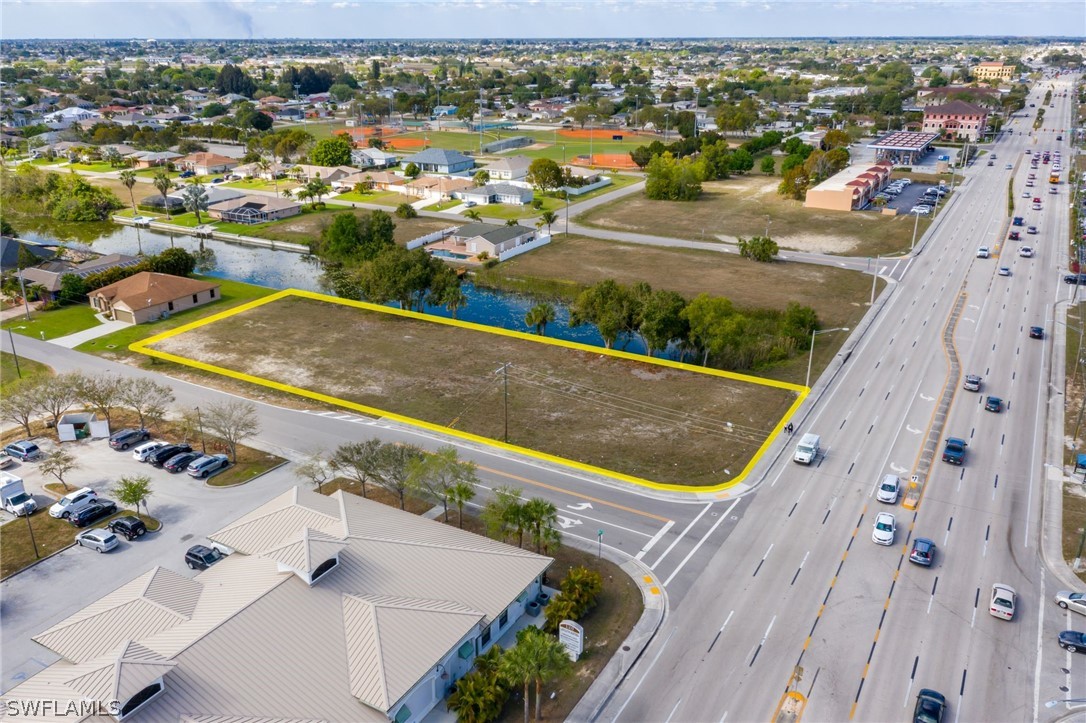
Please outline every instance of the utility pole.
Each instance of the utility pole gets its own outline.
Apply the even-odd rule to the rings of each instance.
[[[494,372],[496,373],[501,372],[503,376],[503,388],[504,426],[503,441],[508,444],[509,436],[509,405],[508,382],[508,369],[512,364],[507,362]]]
[[[880,256],[877,256],[874,268],[872,273],[873,277],[870,306],[873,306],[875,297],[876,284],[878,276],[879,264]]]
[[[16,352],[14,343],[14,339],[11,328],[9,326],[8,330],[10,343],[18,376],[21,380],[21,373],[18,356]]]

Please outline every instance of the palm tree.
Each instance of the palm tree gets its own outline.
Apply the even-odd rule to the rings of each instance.
[[[524,683],[525,710],[524,723],[528,723],[529,699],[529,684],[534,682],[536,691],[535,720],[541,720],[542,686],[546,682],[567,674],[571,671],[572,665],[565,648],[556,638],[534,627],[527,627],[519,633],[516,646],[508,651],[502,656],[501,667],[503,673],[510,682]]]
[[[182,199],[185,209],[192,212],[196,215],[197,224],[202,223],[199,212],[208,210],[209,201],[206,189],[193,178],[182,193]]]
[[[312,206],[315,209],[318,203],[322,203],[322,197],[331,189],[318,175],[312,180],[307,183],[305,187],[309,194],[310,198],[314,199]]]
[[[163,197],[164,207],[166,211],[168,219],[171,218],[170,211],[167,200],[167,195],[172,187],[172,181],[164,171],[160,170],[154,175],[153,184]]]
[[[137,212],[136,204],[134,198],[133,189],[136,182],[136,175],[134,171],[130,170],[124,170],[119,175],[119,179],[121,182],[129,191],[133,209],[134,216]]]
[[[537,667],[533,658],[533,653],[529,648],[527,636],[517,644],[503,655],[499,664],[502,675],[511,685],[523,684],[524,710],[524,723],[528,723],[530,707],[530,685],[535,678]]]
[[[262,177],[268,175],[272,167],[272,163],[267,159],[262,157],[256,161],[256,165],[258,168]],[[272,173],[271,175],[274,182],[276,195],[277,197],[279,196],[278,181],[278,176],[276,173]]]
[[[553,527],[557,522],[557,510],[554,504],[543,498],[531,498],[524,504],[522,513],[526,520],[537,554],[541,553],[544,536],[544,530]]]
[[[547,324],[554,321],[556,313],[554,307],[550,303],[542,302],[531,308],[526,315],[525,322],[529,327],[534,327],[538,335],[545,335],[545,331]]]
[[[548,231],[548,235],[551,235],[551,231],[552,225],[558,220],[558,216],[554,211],[548,210],[540,214],[540,219],[547,227]]]
[[[476,222],[481,221],[481,215],[477,209],[472,208],[464,212],[462,215]]]
[[[465,480],[461,480],[456,482],[448,488],[447,493],[448,502],[456,506],[458,513],[458,518],[459,528],[463,530],[463,509],[464,505],[475,497],[475,490],[473,484]]]

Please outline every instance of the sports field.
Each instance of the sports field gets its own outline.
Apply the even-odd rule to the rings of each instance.
[[[802,398],[801,387],[449,320],[291,290],[134,345],[132,350],[378,416],[493,444],[507,443],[518,451],[640,483],[667,488],[723,489],[742,478]]]

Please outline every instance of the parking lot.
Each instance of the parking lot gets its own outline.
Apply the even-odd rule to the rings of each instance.
[[[183,558],[187,547],[206,541],[205,536],[299,482],[291,465],[282,466],[247,484],[228,488],[214,488],[184,473],[173,474],[136,461],[130,451],[113,451],[105,439],[64,443],[81,465],[65,479],[72,488],[88,486],[107,499],[115,499],[111,489],[121,476],[148,475],[151,480],[151,494],[147,500],[149,513],[163,524],[161,529],[130,542],[121,537],[119,547],[103,555],[82,547],[71,547],[3,581],[0,593],[0,615],[4,619],[1,690],[5,691],[55,661],[56,656],[33,642],[30,638],[155,566],[163,566],[190,577],[197,574],[184,566]],[[36,463],[17,463],[5,470],[23,479],[28,493],[34,495],[39,508],[35,515],[46,515],[54,499],[44,492],[44,484],[57,481],[43,476]],[[49,440],[35,439],[46,455],[57,447]]]
[[[917,183],[914,182],[903,189],[900,194],[886,203],[884,207],[894,209],[900,214],[905,215],[909,214],[910,210],[922,199],[923,195],[927,189],[937,187],[933,184]],[[879,207],[873,204],[869,204],[864,210],[879,210]],[[945,196],[939,202],[940,207],[947,200]]]

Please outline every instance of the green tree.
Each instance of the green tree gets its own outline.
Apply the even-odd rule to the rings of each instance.
[[[424,452],[416,445],[388,443],[382,446],[378,454],[378,463],[376,480],[379,485],[398,497],[402,510],[406,509],[406,496],[411,486],[411,468],[413,461],[422,457]]]
[[[314,200],[313,208],[318,204],[323,204],[322,197],[330,191],[331,187],[318,175],[307,182],[305,187],[307,192]]]
[[[195,256],[183,248],[173,247],[147,258],[146,262],[148,270],[159,273],[163,273],[178,276],[189,276],[195,269],[197,260]]]
[[[737,245],[741,256],[756,261],[766,263],[772,262],[779,251],[778,244],[767,236],[755,236],[748,240],[741,237],[737,237]]]
[[[529,183],[538,189],[542,194],[560,188],[564,182],[564,176],[561,168],[557,162],[546,158],[537,158],[530,163],[525,179]]]
[[[418,211],[409,203],[404,202],[398,205],[395,211],[395,215],[399,218],[404,219],[418,218]]]
[[[654,200],[665,200],[688,201],[696,200],[700,195],[705,172],[703,165],[688,157],[678,160],[668,151],[652,158],[646,169],[646,180],[645,193],[647,198]]]
[[[809,180],[805,171],[802,165],[785,170],[782,165],[782,179],[778,186],[778,194],[796,200],[802,200],[805,196]],[[790,159],[786,158],[786,162]]]
[[[464,505],[471,501],[476,495],[474,484],[466,481],[458,481],[449,488],[448,493],[449,502],[458,508],[458,527],[463,530],[463,509]]]
[[[421,170],[418,165],[413,162],[409,162],[404,169],[404,173],[405,177],[412,179],[417,178],[421,174]]]
[[[851,142],[851,138],[846,131],[838,129],[832,129],[827,131],[822,141],[822,147],[828,151],[837,148],[847,148]]]
[[[73,454],[65,447],[60,447],[42,460],[38,466],[41,473],[54,476],[62,485],[67,492],[70,488],[65,479],[68,473],[79,468],[80,464]]]
[[[523,513],[529,533],[537,553],[541,553],[543,544],[546,537],[546,530],[553,528],[557,523],[557,510],[554,504],[543,498],[532,498],[523,503]]]
[[[451,267],[439,262],[433,266],[433,275],[430,282],[426,300],[430,305],[446,307],[455,320],[458,309],[466,305],[468,299],[462,288],[461,279]]]
[[[640,313],[640,300],[627,288],[611,280],[603,280],[581,292],[570,308],[570,327],[574,328],[585,323],[590,323],[595,325],[603,338],[606,348],[612,348],[620,333],[636,328],[635,319]]]
[[[317,142],[310,155],[312,162],[317,165],[330,167],[348,165],[351,159],[351,144],[343,135],[337,135],[330,138],[321,139]]]
[[[379,476],[382,442],[378,439],[373,439],[362,442],[352,442],[341,445],[333,452],[330,463],[334,471],[360,483],[363,498],[367,496],[367,483],[376,482]]]
[[[480,169],[473,175],[473,185],[476,187],[481,187],[487,185],[490,181],[490,172],[484,169]]]
[[[546,210],[541,213],[540,217],[540,221],[547,226],[548,235],[551,235],[552,229],[552,225],[558,220],[558,216],[554,211]]]
[[[521,498],[521,490],[508,486],[499,486],[494,489],[492,498],[484,505],[481,517],[488,536],[504,542],[515,525],[516,520],[520,516]]]
[[[634,163],[643,170],[654,156],[647,146],[640,146],[629,152],[629,154]]]
[[[763,174],[768,175],[773,175],[775,171],[775,159],[771,156],[764,156],[760,163],[760,169]]]
[[[474,208],[470,208],[461,215],[472,220],[476,222],[480,222],[482,217],[479,211]]]
[[[543,683],[568,674],[572,669],[572,663],[563,645],[554,637],[534,627],[530,626],[517,633],[517,644],[502,656],[500,664],[502,675],[512,684],[524,684],[524,722],[529,723],[529,700],[530,684],[535,683],[535,720],[541,720],[542,689]]]
[[[509,695],[509,690],[506,682],[500,674],[500,662],[503,656],[502,648],[495,644],[490,650],[476,658],[474,670],[457,681],[456,690],[448,697],[447,708],[456,713],[458,723],[491,723],[499,718]]]
[[[409,486],[425,498],[441,504],[444,512],[444,521],[448,524],[449,506],[452,502],[452,489],[461,482],[472,486],[478,483],[475,464],[470,461],[460,460],[455,447],[448,445],[440,448],[435,452],[414,458],[408,463]]]
[[[729,340],[727,335],[736,312],[731,301],[723,297],[713,297],[703,293],[691,301],[682,312],[689,325],[691,343],[703,352],[702,364],[707,365],[709,356],[723,351]]]
[[[665,350],[672,341],[685,338],[689,332],[689,326],[683,315],[686,303],[682,296],[672,291],[660,290],[654,292],[644,300],[640,314],[640,324],[639,331],[645,343],[647,354],[651,357],[656,350]]]
[[[207,211],[209,203],[208,194],[204,187],[193,178],[186,186],[182,193],[182,201],[185,209],[195,214],[197,223],[201,224],[201,211]]]
[[[85,279],[77,274],[67,273],[62,276],[58,298],[65,302],[76,303],[85,301],[90,290]]]
[[[119,179],[124,186],[126,187],[130,194],[130,198],[133,210],[133,214],[137,212],[136,203],[134,197],[133,188],[137,181],[135,172],[131,170],[123,170],[119,175]]]
[[[164,170],[160,170],[155,173],[152,182],[155,188],[159,191],[162,196],[168,220],[171,216],[169,207],[167,203],[168,199],[168,194],[172,187],[172,182],[170,178]]]
[[[552,304],[546,302],[542,302],[532,307],[527,313],[525,318],[525,322],[529,327],[533,327],[538,335],[545,335],[546,325],[554,321],[556,312]]]
[[[753,169],[754,161],[752,155],[744,148],[738,148],[730,155],[729,164],[731,170],[738,173],[744,173]]]
[[[145,475],[138,476],[122,476],[113,488],[113,494],[122,505],[134,507],[138,515],[141,504],[145,512],[149,517],[149,511],[146,499],[152,495],[150,477]]]

